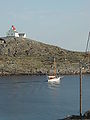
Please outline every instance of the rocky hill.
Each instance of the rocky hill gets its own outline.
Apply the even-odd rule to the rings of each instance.
[[[76,52],[63,49],[59,47],[42,43],[37,41],[25,38],[18,38],[10,37],[6,37],[4,38],[0,38],[0,73],[1,75],[8,74],[47,74],[45,73],[49,74],[50,73],[50,69],[52,68],[54,56],[56,59],[56,61],[59,75],[60,74],[71,74],[78,73],[79,71],[79,61],[82,59],[84,59],[85,53],[80,52]]]

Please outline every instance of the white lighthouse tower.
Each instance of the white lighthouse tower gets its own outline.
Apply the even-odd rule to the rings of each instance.
[[[9,31],[8,31],[6,36],[9,37],[19,37],[19,34],[16,30],[15,26],[13,24],[12,26]]]
[[[26,38],[26,33],[21,33],[23,32],[19,33],[17,32],[15,26],[13,24],[12,26],[8,32],[7,32],[6,36],[9,37],[15,37]]]

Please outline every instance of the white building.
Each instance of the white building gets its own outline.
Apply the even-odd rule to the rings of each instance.
[[[26,38],[26,33],[18,33],[19,35],[19,37]]]
[[[17,32],[15,27],[12,25],[12,26],[8,32],[7,32],[6,36],[9,37],[19,37],[26,38],[26,34],[24,33],[19,33]]]

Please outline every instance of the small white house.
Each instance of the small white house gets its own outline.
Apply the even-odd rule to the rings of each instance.
[[[19,35],[19,37],[26,38],[26,33],[18,33]]]
[[[12,26],[8,32],[7,32],[6,36],[9,37],[19,37],[26,38],[26,34],[24,33],[19,33],[17,32],[15,27],[12,25]]]

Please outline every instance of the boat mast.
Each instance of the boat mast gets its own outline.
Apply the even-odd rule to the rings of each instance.
[[[56,77],[56,61],[54,57],[54,74]]]

